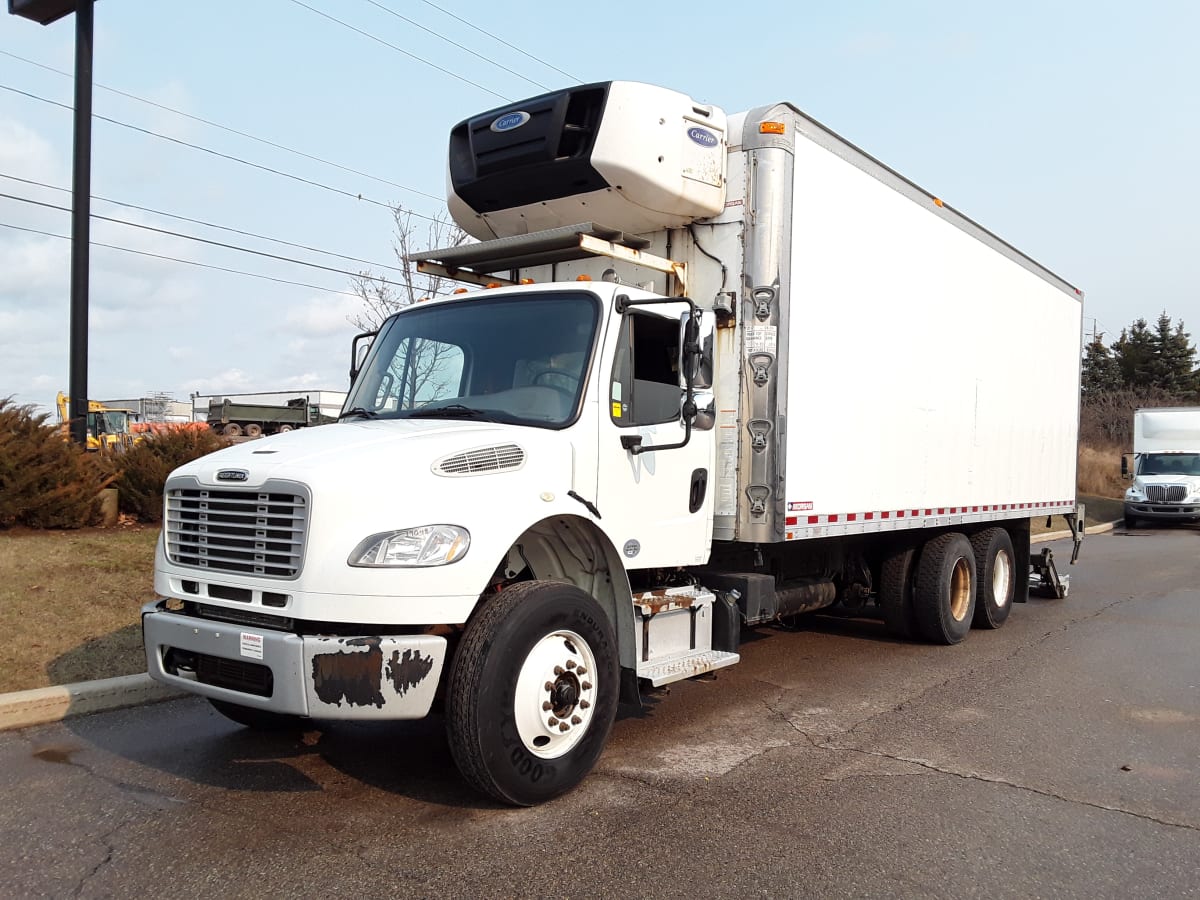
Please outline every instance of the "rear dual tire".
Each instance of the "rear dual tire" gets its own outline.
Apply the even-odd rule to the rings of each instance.
[[[970,631],[976,603],[976,568],[975,555],[971,544],[963,534],[947,533],[929,540],[921,550],[913,593],[913,606],[917,627],[924,638],[934,643],[953,644],[961,642]]]
[[[1011,539],[1007,531],[999,527],[988,529],[971,537],[970,542],[974,555],[978,575],[973,623],[978,628],[996,629],[1002,626],[1009,616],[1015,596],[1016,577],[1015,556]]]

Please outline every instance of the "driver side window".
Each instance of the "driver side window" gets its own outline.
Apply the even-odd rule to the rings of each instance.
[[[610,393],[611,417],[615,424],[622,427],[663,423],[679,419],[682,394],[679,384],[680,376],[678,369],[680,330],[678,320],[636,310],[628,312],[622,325],[623,335],[615,357]]]

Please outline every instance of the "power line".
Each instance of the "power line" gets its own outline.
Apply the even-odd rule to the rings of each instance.
[[[329,256],[378,268],[401,272],[405,271],[398,267],[374,262],[289,241],[217,224],[148,207],[130,204],[93,194],[91,199],[112,204],[121,207],[150,213],[240,235]],[[0,177],[25,184],[61,192],[70,193],[70,189],[16,176],[0,173]]]
[[[290,285],[303,287],[329,293],[358,298],[358,294],[290,280],[194,261],[90,240],[90,245],[158,259],[249,277]],[[71,237],[26,227],[0,222],[0,226],[19,231],[70,241]]]
[[[428,0],[421,0],[427,5],[450,17],[483,35],[495,41],[556,72],[577,83],[582,83],[582,80],[529,53],[525,50],[506,41],[478,27],[469,21]]]
[[[443,198],[378,176],[363,172],[336,162],[315,156],[235,128],[161,104],[157,102],[118,89],[95,83],[95,87],[224,131],[280,150],[394,187],[441,202]],[[0,53],[11,58],[72,79],[72,73],[17,55],[1,48]]]
[[[391,283],[388,279],[331,267],[312,262],[296,259],[236,245],[169,230],[90,212],[91,218],[135,228],[231,250],[329,272],[387,284]],[[0,192],[0,197],[65,212],[72,212],[70,208],[46,202]]]
[[[525,76],[520,73],[465,46],[454,41],[438,32],[423,25],[393,10],[376,0],[366,0],[372,5],[409,24],[426,32],[451,45],[472,55],[472,56],[546,91],[551,90],[548,86]]]
[[[353,199],[366,202],[390,210],[394,209],[393,205],[366,196],[342,189],[253,162],[147,129],[94,113],[94,118],[125,128],[207,153],[220,158],[277,175]],[[0,84],[1,89],[68,110],[72,110],[72,106],[6,85]],[[435,222],[439,221],[433,217],[414,212],[415,216]]]
[[[291,0],[291,2],[359,34],[398,52],[421,63],[505,101],[510,99],[478,83],[464,77],[450,70],[422,58],[406,50],[335,17],[312,7],[300,0]]]

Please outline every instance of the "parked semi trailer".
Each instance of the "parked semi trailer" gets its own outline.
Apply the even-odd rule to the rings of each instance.
[[[662,87],[612,81],[550,93],[471,117],[451,131],[448,174],[451,214],[481,243],[414,256],[422,270],[493,287],[411,305],[354,342],[352,386],[338,425],[223,450],[177,469],[169,479],[154,583],[161,598],[143,609],[147,660],[152,677],[204,696],[233,720],[259,728],[319,719],[424,718],[440,700],[453,757],[468,782],[505,803],[536,804],[575,786],[599,759],[620,699],[638,704],[641,690],[739,663],[742,632],[829,607],[882,618],[893,635],[951,645],[973,627],[998,628],[1029,592],[1031,565],[1063,592],[1045,553],[1031,559],[1029,518],[1060,513],[1080,536],[1075,490],[1082,294],[1073,285],[785,102],[732,115]]]

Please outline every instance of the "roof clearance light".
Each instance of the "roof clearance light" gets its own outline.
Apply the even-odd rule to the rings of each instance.
[[[588,282],[592,281],[591,276],[585,274],[577,275],[576,281],[581,282]]]
[[[452,291],[452,294],[456,295],[468,293],[468,289],[464,287],[460,287]]]
[[[944,207],[944,202],[939,198],[934,197],[934,201],[935,205],[939,207]]]
[[[486,284],[486,289],[493,289],[498,288],[502,286],[499,282],[490,282]]]
[[[530,278],[522,278],[519,280],[519,284],[524,285],[529,285],[535,283],[534,279]]]
[[[760,122],[759,129],[761,134],[785,134],[785,123],[781,122],[767,121],[769,122]]]

